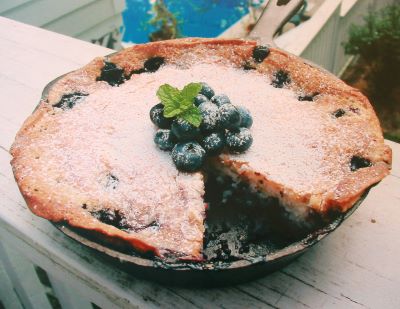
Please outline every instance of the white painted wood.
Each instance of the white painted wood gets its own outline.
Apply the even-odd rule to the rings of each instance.
[[[10,10],[11,10],[15,9],[24,4],[33,1],[31,0],[1,0],[0,3],[0,14],[2,14]]]
[[[16,186],[9,163],[10,157],[7,151],[21,123],[32,111],[45,84],[54,77],[84,64],[97,55],[107,54],[109,50],[0,18],[0,86],[0,217],[0,241],[25,256],[47,271],[53,280],[57,280],[78,290],[86,299],[104,308],[158,308],[212,308],[216,307],[231,308],[333,308],[400,308],[400,271],[398,260],[400,253],[400,226],[398,222],[400,211],[400,145],[388,141],[393,150],[394,161],[392,174],[373,189],[361,207],[336,231],[286,268],[262,279],[235,287],[212,289],[189,289],[164,286],[136,278],[109,264],[95,253],[68,238],[48,222],[33,215],[28,209]],[[25,42],[14,39],[19,37],[28,37]],[[15,35],[8,34],[11,28]]]
[[[339,75],[342,70],[349,64],[349,60],[354,56],[345,54],[343,43],[347,41],[349,37],[349,31],[352,24],[363,24],[363,17],[367,14],[369,9],[372,4],[373,0],[365,0],[363,1],[343,1],[342,4],[340,14],[340,20],[338,24],[337,37],[336,52],[335,50],[334,64],[332,72],[335,74]]]
[[[0,14],[8,18],[74,37],[83,38],[90,42],[97,40],[114,31],[119,31],[123,24],[121,14],[125,7],[125,0],[61,0],[57,1],[51,0],[30,1],[26,0],[20,0],[12,2],[9,0],[0,0]],[[116,36],[115,48],[120,48],[120,36]],[[102,27],[96,28],[97,24]],[[87,35],[82,36],[83,32]],[[89,33],[93,36],[88,37]],[[93,29],[97,28],[97,32]]]
[[[96,0],[72,0],[64,1],[43,0],[39,1],[31,1],[27,4],[21,8],[12,10],[8,13],[4,14],[4,16],[22,22],[32,25],[40,27],[71,12],[75,11],[91,2],[93,2]]]
[[[0,284],[1,282],[0,289],[0,301],[3,305],[5,308],[9,308],[22,309],[23,308],[10,280],[6,272],[2,262],[1,255],[0,257]]]
[[[119,13],[123,11],[125,8],[125,0],[113,0],[114,8],[115,12],[119,12]]]
[[[3,242],[0,245],[0,254],[3,264],[12,284],[22,303],[25,308],[29,309],[31,308],[52,309],[45,293],[45,289],[39,280],[33,264],[18,252],[11,249]]]
[[[95,43],[102,46],[106,46],[107,40],[111,32],[113,35],[113,39],[117,39],[117,43],[121,41],[121,33],[119,32],[119,28],[122,23],[122,16],[118,14],[113,16],[110,18],[81,33],[76,35],[75,37],[82,40],[89,41],[93,42],[93,38],[99,39]],[[99,44],[100,39],[102,38],[104,33],[107,33],[107,37],[103,39],[102,44]],[[118,49],[117,46],[113,48]]]
[[[63,279],[59,279],[52,274],[48,272],[48,276],[50,280],[52,288],[60,304],[63,309],[92,309],[91,303],[85,298],[81,295],[82,293],[81,291],[77,291],[76,288],[65,283]]]
[[[112,0],[96,0],[98,1],[91,2],[87,5],[82,7],[77,11],[74,12],[74,14],[70,14],[63,16],[63,18],[56,19],[51,22],[43,26],[45,29],[53,31],[64,34],[67,34],[74,37],[85,30],[93,27],[103,21],[121,12],[114,12],[114,4]]]

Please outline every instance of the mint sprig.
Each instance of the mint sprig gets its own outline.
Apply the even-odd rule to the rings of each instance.
[[[202,117],[200,111],[194,104],[194,99],[200,91],[203,86],[199,83],[190,83],[181,90],[172,86],[168,84],[164,84],[160,86],[157,92],[157,95],[161,102],[164,106],[164,117],[169,118],[176,117],[181,118],[187,121],[195,127],[199,127],[202,121]]]

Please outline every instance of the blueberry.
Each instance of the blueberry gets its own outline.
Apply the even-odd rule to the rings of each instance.
[[[255,61],[259,63],[260,63],[269,55],[270,51],[268,47],[266,46],[257,46],[253,49],[253,53],[252,55]]]
[[[172,157],[173,161],[176,166],[180,171],[191,172],[197,171],[202,165],[204,161],[206,153],[204,149],[196,142],[188,142],[186,143],[179,143],[173,148],[172,153]]]
[[[194,126],[185,120],[178,118],[179,119],[175,119],[172,123],[171,129],[172,133],[176,136],[179,141],[188,141],[196,139],[200,132],[200,129]]]
[[[220,117],[219,108],[214,104],[208,101],[209,102],[202,103],[199,107],[202,117],[202,122],[200,126],[201,130],[204,132],[208,132],[215,131],[218,127],[220,123]]]
[[[171,132],[171,130],[165,129],[158,129],[154,137],[154,141],[157,146],[162,150],[170,150],[174,147],[175,143],[175,138]]]
[[[204,148],[208,155],[217,155],[221,153],[225,145],[225,138],[223,133],[219,132],[215,132],[206,136],[201,140],[201,144],[203,148]]]
[[[205,102],[208,102],[209,101],[207,97],[206,96],[202,94],[198,94],[194,99],[194,104],[195,106],[199,106],[201,104]]]
[[[250,112],[247,108],[239,106],[237,108],[240,114],[241,118],[241,120],[240,127],[244,127],[249,128],[252,126],[253,122],[253,120]]]
[[[216,95],[212,97],[211,102],[215,104],[219,107],[220,107],[225,104],[230,104],[231,102],[229,98],[224,94],[219,94],[221,95]]]
[[[246,128],[239,128],[239,129],[231,131],[226,132],[226,144],[228,148],[230,151],[240,153],[246,151],[252,145],[253,139],[251,135],[250,130]]]
[[[75,92],[74,93],[66,94],[63,95],[58,103],[54,104],[53,107],[57,107],[62,109],[64,110],[68,109],[72,109],[77,103],[79,103],[84,100],[84,97],[89,95],[87,93]]]
[[[104,64],[103,68],[102,68],[100,77],[97,78],[98,81],[105,81],[111,85],[114,86],[121,84],[125,81],[124,72],[124,70],[113,63],[105,61]]]
[[[164,109],[163,103],[159,103],[151,108],[150,113],[150,118],[153,123],[160,128],[165,129],[167,129],[171,127],[172,122],[173,118],[167,118],[163,115]]]
[[[372,165],[371,161],[365,158],[358,156],[354,156],[351,158],[350,165],[350,169],[351,171],[355,171],[361,168],[369,167]]]
[[[222,127],[228,129],[232,129],[237,128],[240,126],[241,122],[241,118],[239,110],[233,105],[231,104],[224,104],[219,108],[220,116],[220,122]]]
[[[215,92],[214,91],[207,83],[201,82],[202,88],[200,91],[200,94],[202,94],[208,98],[209,99],[210,99],[214,96]]]
[[[290,84],[291,80],[289,76],[288,72],[282,70],[278,70],[278,71],[274,73],[273,79],[271,84],[272,84],[273,87],[278,88],[282,88],[286,85]]]

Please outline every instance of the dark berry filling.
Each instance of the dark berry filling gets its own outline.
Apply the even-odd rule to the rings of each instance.
[[[255,61],[259,63],[260,63],[269,55],[270,51],[268,47],[266,46],[257,46],[253,49],[253,53],[252,55]]]
[[[53,107],[55,107],[60,108],[64,110],[71,109],[78,103],[79,103],[84,100],[85,97],[89,95],[86,93],[76,92],[74,93],[68,94],[64,94],[61,98],[59,102],[53,105]]]
[[[337,110],[332,113],[333,116],[337,118],[339,118],[345,115],[345,110],[344,110],[340,108],[340,109]]]
[[[160,57],[156,56],[158,57],[153,57],[146,60],[144,64],[144,68],[146,72],[155,72],[164,64],[165,60],[163,57]]]
[[[251,62],[246,61],[243,65],[243,67],[242,65],[243,70],[247,71],[250,70],[254,70],[257,68],[250,63]]]
[[[272,79],[271,85],[276,88],[282,88],[287,85],[290,84],[291,80],[288,72],[282,70],[278,70],[280,71],[275,72],[273,76],[273,81]]]
[[[113,226],[123,231],[128,232],[138,232],[145,229],[149,229],[158,230],[160,226],[159,222],[156,220],[151,221],[149,224],[139,225],[133,225],[128,222],[126,217],[122,211],[117,209],[104,208],[96,211],[91,211],[90,214],[95,218],[103,223]],[[83,206],[87,204],[83,204],[82,208],[85,209],[88,208]]]
[[[94,217],[103,223],[114,226],[115,227],[119,229],[124,231],[128,231],[132,228],[127,221],[123,213],[119,210],[115,210],[107,208],[96,211],[94,211],[90,212],[93,217]]]
[[[298,100],[301,101],[314,101],[314,97],[318,95],[319,93],[317,92],[312,94],[306,95],[302,95],[298,97]]]
[[[358,156],[353,156],[351,159],[350,163],[350,167],[351,171],[355,171],[361,168],[364,168],[369,167],[372,165],[371,161],[365,158]]]
[[[105,81],[112,86],[116,86],[121,84],[125,81],[124,70],[113,63],[105,61],[104,64],[103,68],[102,68],[100,77],[97,78],[98,81]]]
[[[106,184],[106,188],[116,189],[119,183],[119,179],[114,175],[113,174],[109,174],[107,175]]]
[[[146,60],[143,65],[143,68],[137,69],[132,71],[131,74],[139,74],[148,72],[152,73],[157,71],[165,62],[165,58],[157,56],[155,57],[153,57]]]
[[[354,113],[356,114],[360,114],[360,109],[356,107],[350,106],[349,110]]]
[[[206,230],[204,242],[204,253],[207,260],[222,261],[231,261],[264,255],[284,247],[293,242],[301,239],[310,232],[311,228],[297,225],[291,220],[289,215],[277,199],[255,191],[245,182],[232,179],[231,177],[217,172],[214,168],[206,169],[207,175],[205,185],[205,201],[208,205],[206,216]],[[320,218],[311,213],[311,217],[314,229],[322,223]]]

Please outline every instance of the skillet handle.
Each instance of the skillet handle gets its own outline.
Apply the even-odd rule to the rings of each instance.
[[[248,38],[257,39],[261,43],[276,46],[273,39],[276,34],[291,17],[295,15],[300,8],[304,4],[304,0],[269,0],[256,24],[251,32],[249,33]]]

